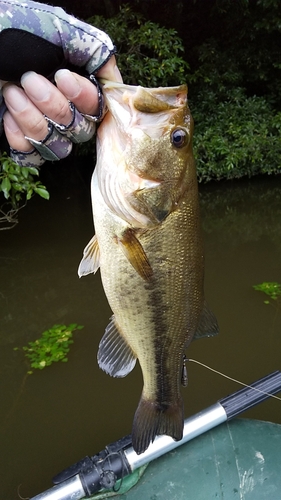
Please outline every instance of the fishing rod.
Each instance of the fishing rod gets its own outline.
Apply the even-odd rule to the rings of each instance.
[[[117,481],[130,474],[140,467],[213,428],[229,420],[281,391],[281,371],[275,371],[244,388],[220,400],[206,409],[184,420],[183,438],[179,441],[175,441],[169,436],[157,436],[154,441],[145,452],[139,455],[133,449],[130,435],[108,445],[103,451],[91,457],[87,456],[60,473],[53,478],[54,487],[30,499],[31,500],[78,500],[90,497],[102,489],[114,488]]]

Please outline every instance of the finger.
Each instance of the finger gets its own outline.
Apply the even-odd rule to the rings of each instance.
[[[48,80],[42,76],[32,71],[31,71],[24,74],[21,79],[21,84],[27,96],[41,112],[56,122],[66,125],[70,122],[72,115],[67,98]]]
[[[21,166],[33,166],[40,167],[45,161],[36,149],[32,148],[31,143],[27,140],[10,113],[7,111],[4,115],[4,128],[7,139],[11,147],[10,154],[11,158],[17,163]]]
[[[123,83],[123,80],[120,72],[116,63],[116,59],[113,55],[108,62],[96,73],[97,78],[103,78],[112,81]]]
[[[4,127],[6,136],[11,148],[11,152],[10,153],[15,162],[22,166],[40,166],[45,160],[56,161],[69,155],[72,149],[72,143],[69,138],[62,135],[49,123],[48,132],[42,140],[37,140],[29,137],[25,137],[10,113],[6,112],[4,116]]]
[[[3,95],[7,107],[12,117],[18,126],[24,136],[32,136],[35,140],[40,140],[45,137],[48,131],[48,125],[42,114],[32,102],[27,97],[22,89],[12,84],[6,84],[3,89]],[[13,125],[10,119],[10,127]],[[16,134],[19,138],[19,133]]]
[[[4,99],[11,116],[6,116],[6,127],[8,129],[8,140],[13,150],[14,156],[20,154],[20,165],[25,163],[24,155],[35,148],[44,159],[52,161],[61,159],[69,155],[72,148],[72,144],[68,137],[64,137],[56,130],[52,124],[47,122],[39,109],[29,99],[23,90],[15,85],[8,84],[4,87],[3,92]],[[35,160],[29,156],[28,160],[32,162]],[[70,110],[70,115],[72,118],[72,113]],[[36,153],[36,163],[38,159]],[[12,136],[14,132],[15,137]]]
[[[28,140],[25,137],[23,133],[20,129],[17,123],[13,118],[11,114],[7,111],[4,115],[3,122],[4,120],[4,128],[5,134],[11,148],[21,151],[25,151],[27,152],[32,150],[32,147]]]
[[[46,117],[46,119],[55,129],[58,132],[63,136],[71,141],[71,142],[79,144],[79,143],[86,142],[92,138],[96,130],[96,124],[92,116],[88,117],[91,119],[87,119],[88,115],[84,115],[79,112],[73,104],[74,103],[69,103],[70,108],[72,112],[72,119],[67,126],[53,122],[50,118]]]
[[[63,135],[72,141],[78,143],[87,141],[92,137],[95,131],[95,124],[88,121],[77,109],[80,108],[87,110],[95,110],[98,99],[98,93],[96,88],[90,81],[67,70],[62,70],[60,88],[56,88],[53,84],[43,77],[33,72],[26,73],[21,77],[21,82],[25,91],[28,96],[37,107],[45,116],[48,121]]]
[[[81,76],[66,69],[63,69],[56,72],[55,79],[58,89],[65,95],[68,100],[72,102],[81,113],[91,115],[96,115],[99,110],[98,93],[97,89],[88,79]]]

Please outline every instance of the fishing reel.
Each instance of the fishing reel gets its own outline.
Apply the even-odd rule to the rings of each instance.
[[[132,445],[130,434],[111,444],[107,445],[105,449],[92,457],[87,456],[58,474],[53,478],[53,482],[56,486],[78,475],[85,493],[86,498],[91,496],[102,489],[112,489],[116,492],[120,489],[121,484],[115,490],[116,482],[131,473],[131,468],[123,451]]]

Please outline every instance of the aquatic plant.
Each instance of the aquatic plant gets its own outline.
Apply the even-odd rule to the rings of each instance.
[[[61,361],[66,363],[68,360],[67,356],[70,346],[73,342],[72,335],[75,330],[80,330],[84,327],[75,323],[67,326],[58,324],[43,332],[40,338],[33,342],[29,342],[27,346],[21,347],[30,362],[31,368],[37,369],[41,370],[55,362]],[[20,350],[17,346],[14,350]],[[27,373],[31,374],[32,370]]]
[[[255,290],[263,292],[273,300],[278,300],[281,296],[281,284],[280,284],[276,282],[263,282],[262,284],[256,285],[252,285]],[[269,304],[269,300],[265,300],[264,302],[265,304]]]

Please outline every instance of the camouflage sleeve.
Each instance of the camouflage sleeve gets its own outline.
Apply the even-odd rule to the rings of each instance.
[[[12,41],[15,34],[24,32],[28,33],[38,40],[38,36],[47,44],[52,44],[61,50],[65,61],[73,66],[85,68],[86,72],[90,74],[95,72],[105,64],[115,51],[114,47],[111,40],[107,34],[92,26],[67,14],[64,10],[60,8],[29,0],[25,1],[17,0],[0,0],[0,44],[1,48],[0,67],[3,68],[3,62],[9,58],[9,54],[3,54],[2,46],[8,34],[11,38],[6,45],[12,49]],[[16,45],[19,51],[21,45],[21,39]],[[44,58],[44,47],[42,44],[42,58]],[[0,74],[1,80],[6,79]]]
[[[29,0],[0,0],[0,136],[3,130],[3,117],[6,107],[1,90],[4,81],[19,82],[23,73],[32,70],[52,80],[55,73],[58,69],[65,68],[87,75],[98,88],[99,102],[99,115],[94,117],[81,115],[78,110],[73,110],[73,121],[69,126],[58,129],[57,124],[49,124],[51,131],[44,140],[37,144],[32,139],[28,139],[36,148],[32,153],[32,158],[23,152],[13,151],[15,161],[23,165],[30,165],[41,164],[43,159],[59,159],[69,154],[71,147],[71,142],[81,142],[87,140],[93,135],[95,128],[95,122],[102,118],[103,106],[102,96],[97,82],[94,75],[110,58],[115,52],[115,47],[107,34],[92,26],[68,14],[60,8]],[[58,147],[59,151],[54,151],[54,146]]]

